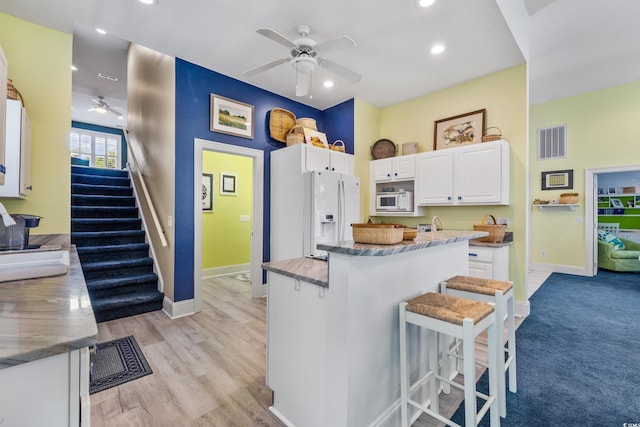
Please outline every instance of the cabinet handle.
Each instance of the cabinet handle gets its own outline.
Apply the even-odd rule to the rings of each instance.
[[[325,170],[329,170],[329,169],[328,165],[326,168],[325,166]]]
[[[447,199],[448,200],[450,201],[452,198],[451,196],[448,196]]]
[[[6,173],[6,169],[5,165],[0,164],[0,173],[1,173],[5,174]]]
[[[387,176],[388,177],[392,176],[388,173]]]
[[[469,256],[472,257],[476,257],[479,255],[476,253],[469,253]]]
[[[26,187],[26,190],[30,190],[31,191],[32,190],[32,186],[30,185]]]
[[[335,171],[335,168],[333,167],[330,169],[333,171]]]
[[[458,200],[462,200],[462,196],[458,196],[457,198]]]
[[[398,176],[398,173],[394,173],[394,176]]]

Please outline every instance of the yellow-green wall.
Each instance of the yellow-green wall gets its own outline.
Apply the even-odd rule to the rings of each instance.
[[[71,88],[72,36],[0,13],[0,42],[9,63],[8,75],[23,96],[32,127],[31,162],[31,182],[34,189],[27,200],[13,199],[2,199],[2,202],[10,213],[24,213],[44,216],[38,228],[32,230],[32,234],[68,234],[70,230],[70,165],[68,143],[68,137],[71,121]]]
[[[443,220],[445,228],[456,229],[471,229],[487,213],[510,220],[508,231],[514,232],[514,244],[510,249],[510,277],[515,283],[517,300],[526,300],[525,278],[526,210],[528,203],[526,198],[527,156],[527,74],[526,65],[520,65],[416,99],[378,110],[362,102],[356,102],[356,171],[366,170],[366,175],[360,175],[367,187],[369,176],[368,163],[371,159],[369,147],[379,138],[387,138],[399,145],[406,142],[418,142],[421,152],[433,150],[433,137],[434,121],[444,118],[480,109],[486,109],[486,125],[500,127],[503,136],[510,144],[510,200],[510,206],[431,207],[426,209],[426,216],[415,218],[402,217],[402,222],[414,226],[420,223],[429,223],[432,216],[437,215]],[[361,205],[364,213],[369,212],[368,190]],[[376,217],[374,221],[398,222],[398,217],[388,218]]]
[[[576,221],[577,217],[585,217],[585,173],[586,169],[640,164],[640,142],[633,131],[640,116],[640,82],[628,84],[531,106],[530,111],[530,166],[532,199],[538,198],[548,200],[557,199],[562,192],[579,192],[579,205],[576,211],[540,211],[533,209],[531,215],[531,262],[581,268],[585,268],[585,225]],[[567,155],[565,159],[537,161],[537,129],[567,124]],[[573,169],[574,188],[570,190],[541,190],[541,171]],[[542,256],[543,250],[547,256]]]
[[[203,173],[213,174],[213,211],[203,211],[202,222],[202,243],[203,269],[250,263],[251,239],[251,221],[240,221],[241,214],[251,218],[253,190],[252,184],[253,168],[252,159],[247,157],[204,151],[203,156]],[[222,195],[220,191],[221,173],[236,174],[236,195]]]

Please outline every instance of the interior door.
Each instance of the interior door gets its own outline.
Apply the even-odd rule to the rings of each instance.
[[[593,184],[592,188],[593,196],[592,210],[591,214],[593,219],[593,224],[591,236],[592,242],[593,269],[592,274],[593,276],[597,275],[598,271],[598,245],[597,241],[598,219],[598,190],[598,174],[593,174]]]

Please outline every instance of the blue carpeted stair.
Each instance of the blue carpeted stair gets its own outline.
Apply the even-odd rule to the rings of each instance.
[[[127,171],[76,166],[71,166],[71,241],[76,245],[97,323],[161,309],[164,295],[157,290],[157,276],[153,271],[153,261],[149,256],[149,248],[147,244]]]

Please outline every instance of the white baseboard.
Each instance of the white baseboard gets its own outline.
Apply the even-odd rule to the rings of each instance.
[[[195,313],[195,300],[193,299],[175,302],[171,300],[165,296],[163,302],[163,311],[169,318],[174,319],[181,317],[187,316]]]
[[[271,413],[272,412],[285,426],[290,427],[295,427],[295,425],[288,421],[277,409],[272,406],[267,407]]]
[[[244,263],[246,264],[241,264],[225,266],[210,268],[202,270],[202,278],[235,274],[242,272],[251,270],[251,263]]]
[[[552,272],[567,274],[582,276],[588,276],[587,272],[585,267],[580,267],[563,265],[547,264],[537,263],[535,264],[531,264],[530,267],[532,270],[536,270],[554,273]]]
[[[515,304],[514,314],[516,317],[520,317],[525,318],[530,314],[530,304],[528,300],[526,301],[516,301]]]

